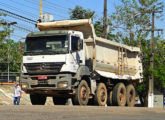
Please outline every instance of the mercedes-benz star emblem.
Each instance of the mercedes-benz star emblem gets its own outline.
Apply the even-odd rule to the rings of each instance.
[[[45,68],[45,64],[41,64],[40,69],[40,70],[44,70]]]

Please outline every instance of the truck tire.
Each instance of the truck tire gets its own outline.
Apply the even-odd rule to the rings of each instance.
[[[73,97],[72,99],[73,105],[87,105],[88,104],[89,96],[89,88],[87,82],[84,80],[82,80],[78,86],[78,88],[76,88],[76,93]]]
[[[114,91],[110,90],[112,91],[108,91],[108,92],[107,105],[110,106],[112,106],[112,92]]]
[[[107,89],[104,83],[99,83],[97,89],[96,88],[96,93],[94,99],[96,105],[103,106],[106,104],[107,100]]]
[[[126,86],[126,98],[127,106],[132,107],[134,106],[135,102],[135,98],[136,94],[134,86],[131,84],[130,84]]]
[[[53,97],[53,101],[54,105],[65,105],[67,101],[67,100],[68,99],[64,98]]]
[[[30,98],[32,105],[44,105],[46,101],[46,96],[42,95],[34,94],[36,95],[30,95]]]
[[[118,85],[117,83],[113,89],[112,98],[113,105],[120,106],[125,106],[126,104],[126,89],[124,84],[122,83],[118,83]]]

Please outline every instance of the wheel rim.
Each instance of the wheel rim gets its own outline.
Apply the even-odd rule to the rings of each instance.
[[[121,105],[123,105],[125,100],[125,96],[124,89],[122,87],[119,94],[119,100],[120,98]]]
[[[101,102],[104,102],[106,99],[106,93],[104,88],[101,88],[100,93],[100,98]]]
[[[132,102],[134,94],[133,95],[133,90],[130,90],[129,95],[128,97],[130,102]]]
[[[87,88],[84,86],[82,86],[80,92],[80,96],[81,100],[86,101],[87,97]]]

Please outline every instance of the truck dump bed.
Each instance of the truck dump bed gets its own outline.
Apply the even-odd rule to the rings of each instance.
[[[142,65],[140,56],[141,50],[137,47],[133,47],[122,44],[105,39],[98,37],[96,37],[94,29],[94,27],[91,20],[89,19],[85,19],[81,20],[68,20],[51,22],[39,23],[37,25],[38,29],[42,31],[55,30],[68,30],[79,31],[83,33],[85,41],[86,59],[87,60],[91,60],[93,63],[93,70],[98,74],[105,77],[114,79],[133,80],[141,80],[142,78]]]

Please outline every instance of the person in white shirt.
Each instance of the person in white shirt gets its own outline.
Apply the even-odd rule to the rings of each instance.
[[[14,105],[19,105],[20,103],[21,93],[22,91],[20,85],[19,87],[19,83],[16,83],[14,89]]]

